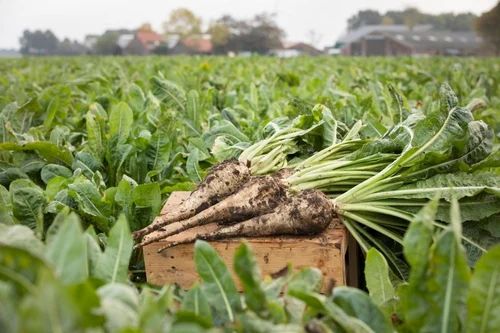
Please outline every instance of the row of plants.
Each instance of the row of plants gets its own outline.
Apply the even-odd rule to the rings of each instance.
[[[444,228],[434,227],[439,202],[434,199],[417,214],[404,238],[404,255],[410,266],[409,278],[405,281],[393,278],[383,255],[373,248],[367,252],[365,271],[368,293],[355,288],[336,286],[327,294],[321,294],[322,274],[318,269],[308,268],[297,271],[291,267],[278,278],[262,277],[249,245],[242,243],[237,249],[234,258],[234,271],[244,291],[239,293],[230,272],[217,252],[206,242],[197,240],[193,259],[202,282],[185,291],[168,285],[160,289],[143,286],[139,289],[129,282],[127,272],[133,241],[125,217],[121,216],[110,232],[104,252],[100,248],[100,241],[91,228],[84,231],[76,214],[67,212],[59,213],[48,233],[46,242],[42,243],[27,226],[2,226],[0,245],[1,280],[0,327],[3,332],[263,332],[495,332],[500,329],[500,322],[497,315],[500,310],[500,246],[495,246],[480,258],[473,273],[468,265],[465,250],[461,243],[460,211],[457,201],[453,201],[449,212],[451,224]]]

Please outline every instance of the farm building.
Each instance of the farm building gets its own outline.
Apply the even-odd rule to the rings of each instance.
[[[388,26],[380,25],[375,25],[371,26],[364,26],[347,34],[338,41],[337,45],[342,55],[363,56],[394,56],[417,55],[452,55],[461,56],[478,55],[481,51],[481,38],[477,36],[474,32],[442,31],[435,30],[430,26],[427,25],[417,26],[412,29],[403,25],[392,25]]]
[[[303,42],[298,42],[294,43],[283,43],[283,47],[278,49],[271,50],[269,54],[284,58],[293,57],[303,55],[308,55],[313,56],[321,54],[322,52],[311,45]]]
[[[202,35],[200,36],[192,37],[188,37],[183,39],[179,39],[175,46],[172,47],[169,51],[170,54],[195,54],[199,55],[208,54],[212,54],[213,50],[213,44],[211,40],[209,35]]]
[[[122,54],[137,55],[146,55],[152,53],[163,41],[163,37],[159,34],[151,30],[147,31],[138,30],[133,34],[124,34],[119,36],[117,43],[121,50],[122,50]]]

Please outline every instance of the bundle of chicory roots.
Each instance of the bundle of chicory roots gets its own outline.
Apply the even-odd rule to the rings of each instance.
[[[142,246],[161,240],[167,240],[171,236],[191,228],[215,222],[219,224],[219,229],[208,233],[201,233],[170,243],[159,251],[181,244],[192,242],[197,239],[214,240],[235,237],[248,237],[282,235],[309,235],[319,233],[329,226],[335,215],[332,202],[319,190],[296,190],[288,184],[286,180],[290,173],[284,170],[271,175],[261,176],[252,176],[248,164],[235,160],[229,160],[219,164],[210,171],[207,176],[199,185],[196,190],[173,211],[165,211],[150,225],[134,233],[135,240],[143,240],[137,245]]]
[[[500,193],[500,176],[480,168],[492,154],[493,131],[483,122],[474,120],[471,106],[459,107],[449,89],[442,89],[444,95],[442,108],[426,115],[420,112],[411,113],[379,137],[367,139],[360,136],[361,122],[357,122],[350,128],[335,122],[330,130],[332,136],[328,146],[304,158],[293,158],[304,138],[323,122],[316,123],[307,129],[299,129],[292,126],[277,130],[270,136],[244,149],[237,159],[227,160],[213,167],[194,192],[174,210],[162,212],[150,225],[133,233],[138,247],[166,239],[167,245],[160,250],[199,239],[214,240],[235,237],[259,237],[281,235],[313,235],[324,231],[337,216],[366,252],[373,245],[382,250],[393,266],[397,267],[397,261],[383,242],[379,241],[379,236],[401,245],[405,231],[417,212],[429,200],[440,196],[442,207],[450,204],[450,198],[463,199],[469,202],[475,198],[479,204],[488,200],[499,203],[493,193]],[[184,230],[216,222],[219,226],[215,231],[198,233],[181,238],[168,239]],[[484,210],[482,214],[495,214],[494,210]],[[478,245],[463,237],[467,241],[481,249]]]

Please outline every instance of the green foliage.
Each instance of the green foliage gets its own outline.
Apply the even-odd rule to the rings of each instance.
[[[126,218],[122,214],[115,224],[110,230],[106,248],[104,252],[97,260],[95,273],[97,277],[112,283],[125,282],[128,280],[128,265],[132,252],[133,242]]]
[[[136,58],[0,60],[0,64],[0,122],[0,332],[80,331],[141,332],[200,332],[210,330],[253,332],[275,332],[498,331],[498,285],[497,258],[499,195],[498,121],[500,73],[496,59],[375,59],[320,58],[310,59],[236,58]],[[366,279],[370,294],[344,287],[334,288],[332,295],[320,295],[321,272],[313,268],[290,272],[275,280],[262,276],[247,245],[238,248],[233,267],[244,293],[238,293],[230,271],[209,244],[198,242],[194,259],[202,281],[186,293],[168,285],[161,289],[141,285],[138,289],[131,282],[144,281],[144,268],[139,254],[133,252],[130,231],[149,225],[172,190],[192,190],[214,163],[232,157],[251,160],[254,174],[264,174],[286,167],[301,169],[288,181],[297,189],[318,188],[336,200],[344,223],[367,252]],[[469,254],[478,257],[489,248],[470,273],[460,239],[466,241]],[[109,36],[100,44],[107,54],[114,52],[109,43],[117,36]]]

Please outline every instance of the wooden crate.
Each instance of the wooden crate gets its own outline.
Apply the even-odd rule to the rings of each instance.
[[[330,227],[320,235],[313,237],[288,237],[248,238],[247,241],[252,249],[263,275],[275,276],[284,270],[290,262],[295,270],[307,267],[318,267],[324,275],[322,291],[326,291],[335,285],[345,285],[347,277],[351,281],[349,285],[355,284],[357,271],[352,269],[347,272],[345,262],[348,240],[348,232],[338,223],[332,223]],[[169,242],[161,241],[144,247],[144,257],[146,269],[147,281],[154,285],[159,285],[176,283],[183,288],[190,288],[199,278],[196,272],[193,258],[194,252],[193,244],[187,244],[176,246],[160,253],[156,251]],[[233,269],[233,255],[242,239],[228,239],[209,242],[221,256],[237,281]],[[170,237],[171,241],[194,233],[210,231],[217,229],[217,224],[210,224],[205,226],[189,229],[178,235]],[[165,209],[174,208],[190,193],[185,192],[174,192],[167,201]]]

